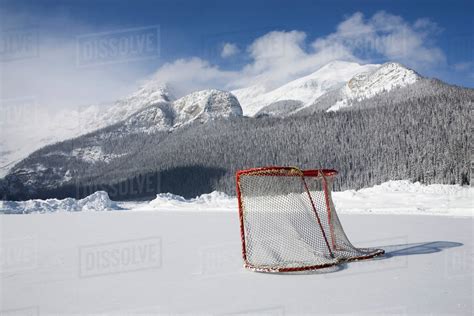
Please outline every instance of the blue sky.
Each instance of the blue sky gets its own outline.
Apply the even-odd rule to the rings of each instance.
[[[41,96],[45,99],[69,100],[72,90],[80,100],[107,100],[134,89],[136,83],[151,76],[157,76],[160,80],[183,81],[185,91],[214,85],[219,88],[237,88],[246,83],[255,83],[262,79],[275,78],[274,85],[313,71],[331,59],[343,59],[361,62],[379,63],[391,60],[402,62],[426,76],[434,76],[450,83],[474,87],[473,39],[473,1],[369,1],[181,1],[84,1],[1,1],[2,36],[15,28],[32,27],[39,32],[39,54],[34,58],[3,62],[3,93],[12,98],[22,92]],[[96,64],[92,67],[78,67],[74,62],[78,36],[98,34],[102,32],[120,32],[131,28],[159,26],[159,53],[153,58],[131,59],[110,64]],[[61,76],[68,78],[69,86],[62,83]],[[270,57],[268,53],[275,49],[280,51]],[[78,92],[77,86],[83,86],[82,92]],[[31,82],[25,81],[27,74]]]

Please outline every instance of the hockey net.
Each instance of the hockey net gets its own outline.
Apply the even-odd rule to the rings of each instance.
[[[349,241],[342,227],[331,199],[331,190],[333,177],[338,172],[334,170],[302,170],[291,167],[268,167],[238,171],[237,176],[237,188],[242,244],[242,251],[245,267],[255,271],[268,272],[291,272],[318,269],[332,266],[345,261],[367,259],[384,253],[383,249],[356,248]]]

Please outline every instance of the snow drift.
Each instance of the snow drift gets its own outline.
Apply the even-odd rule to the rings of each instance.
[[[119,210],[121,209],[115,202],[111,201],[107,193],[103,191],[98,191],[82,199],[78,200],[72,198],[68,198],[60,200],[56,199],[50,199],[42,200],[38,199],[25,201],[0,201],[0,213],[9,214],[21,214],[38,213],[65,212],[96,211]]]
[[[237,201],[235,197],[231,197],[221,192],[214,191],[214,192],[208,194],[204,194],[192,199],[187,200],[181,196],[168,193],[164,193],[158,194],[156,198],[143,207],[137,208],[138,209],[147,209],[159,210],[163,209],[170,210],[199,211],[204,211],[209,210],[213,211],[217,210],[232,211],[236,211],[237,205]]]
[[[369,188],[365,188],[357,191],[353,190],[349,190],[340,192],[333,192],[333,198],[338,212],[343,213],[367,213],[390,214],[414,214],[466,216],[473,216],[474,189],[470,187],[457,185],[444,185],[440,184],[424,185],[418,182],[413,183],[406,180],[399,180],[397,181],[389,181],[382,184]]]

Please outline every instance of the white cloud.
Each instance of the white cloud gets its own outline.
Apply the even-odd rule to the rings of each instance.
[[[212,88],[224,88],[227,82],[231,82],[238,76],[237,72],[222,70],[206,61],[195,57],[194,58],[184,59],[179,59],[171,63],[164,64],[152,77],[157,83],[168,83],[175,88],[177,96],[180,96],[193,91]]]
[[[252,62],[245,66],[241,71],[240,77],[229,85],[232,87],[242,87],[251,84],[263,84],[269,88],[274,87],[303,75],[313,72],[325,64],[333,60],[341,59],[346,60],[357,60],[357,58],[344,48],[337,45],[330,45],[323,47],[306,49],[306,41],[307,37],[306,33],[299,31],[273,31],[255,40],[248,48],[248,53],[252,58]]]
[[[233,43],[225,43],[222,48],[221,55],[222,58],[227,58],[235,55],[239,53],[240,51],[237,45]]]
[[[272,88],[299,77],[311,73],[330,61],[337,60],[364,62],[398,61],[419,70],[446,62],[444,54],[431,40],[441,29],[429,19],[418,19],[413,23],[409,23],[401,17],[384,12],[379,12],[371,17],[366,17],[361,13],[355,13],[341,21],[336,27],[334,32],[324,37],[312,38],[304,32],[296,30],[288,31],[281,30],[270,32],[256,39],[244,50],[231,41],[222,46],[221,57],[226,58],[242,52],[246,54],[250,62],[236,70],[225,70],[209,61],[194,57],[172,61],[161,66],[152,76],[159,82],[168,82],[173,84],[181,94],[204,88],[236,89],[254,84],[259,84]],[[70,105],[75,107],[85,104],[115,99],[131,92],[136,86],[137,78],[143,78],[148,70],[138,62],[80,68],[76,67],[76,38],[55,39],[49,38],[47,34],[40,33],[40,48],[39,57],[3,63],[2,68],[0,88],[4,98],[27,96],[36,96],[42,104]],[[86,34],[92,31],[79,23],[69,22],[70,28],[78,34]],[[15,15],[11,15],[11,24],[18,23]],[[29,22],[22,18],[21,25]],[[56,24],[64,23],[61,19]]]
[[[358,12],[341,21],[334,32],[326,36],[310,40],[305,32],[295,30],[291,31],[272,31],[254,40],[247,48],[246,52],[250,58],[250,62],[237,71],[225,71],[201,59],[194,58],[186,60],[180,60],[163,66],[157,73],[163,81],[167,78],[185,87],[183,91],[199,87],[215,87],[225,89],[234,89],[256,84],[262,85],[267,88],[273,88],[291,80],[313,72],[328,62],[335,60],[355,61],[363,63],[393,61],[397,61],[420,71],[445,63],[445,54],[433,43],[432,38],[440,32],[440,28],[431,20],[423,18],[410,23],[399,16],[380,11],[371,17],[365,17],[362,13]],[[232,44],[228,42],[228,51],[224,54],[225,45],[222,54],[230,56],[233,51]]]
[[[399,16],[393,15],[382,11],[375,14],[367,20],[362,13],[355,13],[337,26],[336,32],[315,41],[315,46],[325,46],[331,44],[338,44],[345,48],[350,50],[353,54],[361,58],[369,60],[375,58],[401,62],[409,66],[420,69],[445,62],[445,55],[440,49],[431,43],[430,38],[433,34],[437,34],[440,30],[435,23],[426,18],[417,20],[412,25]]]
[[[28,97],[33,97],[42,109],[61,108],[76,108],[104,102],[111,102],[134,91],[137,86],[137,78],[142,78],[147,72],[140,68],[140,61],[132,62],[125,61],[111,65],[100,64],[83,67],[78,67],[77,35],[92,34],[98,31],[68,16],[58,15],[51,15],[46,24],[37,15],[11,11],[1,14],[3,30],[0,34],[0,99],[12,99]],[[22,54],[22,47],[26,47],[32,51],[26,54]],[[62,33],[63,25],[67,25],[67,33]],[[16,30],[23,32],[20,37],[15,35]],[[31,25],[41,25],[41,27],[27,27]]]

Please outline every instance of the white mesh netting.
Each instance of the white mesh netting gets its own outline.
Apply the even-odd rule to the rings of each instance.
[[[351,244],[346,236],[336,213],[330,194],[334,170],[316,170],[302,171],[296,168],[272,167],[246,170],[237,173],[237,181],[243,250],[243,255],[246,267],[254,270],[268,272],[286,272],[316,269],[335,265],[342,261],[346,261],[370,258],[383,253],[382,249],[366,249],[356,248]]]

